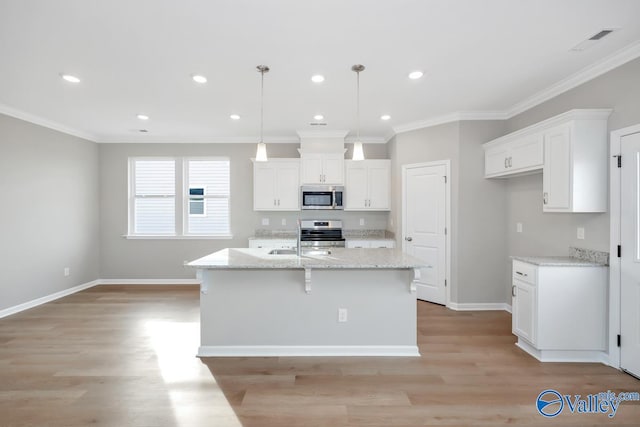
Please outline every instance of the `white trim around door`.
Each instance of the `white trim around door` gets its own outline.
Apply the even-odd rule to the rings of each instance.
[[[608,347],[609,359],[609,365],[616,368],[620,368],[620,350],[617,339],[621,329],[620,291],[621,287],[621,269],[620,260],[617,256],[617,252],[621,239],[621,172],[618,166],[618,157],[622,152],[621,142],[624,137],[640,132],[640,124],[612,131],[610,135],[610,230],[609,307],[609,343]]]
[[[400,218],[402,219],[402,233],[401,240],[403,248],[405,247],[404,240],[406,236],[406,196],[406,174],[408,169],[435,166],[444,166],[445,170],[445,225],[447,231],[445,237],[445,279],[446,283],[445,292],[445,296],[446,300],[445,305],[452,310],[451,301],[451,233],[451,195],[450,189],[451,187],[450,160],[446,159],[436,161],[421,163],[401,165],[402,175],[402,201]]]

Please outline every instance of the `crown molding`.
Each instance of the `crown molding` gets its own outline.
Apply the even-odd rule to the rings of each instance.
[[[393,127],[394,134],[406,132],[453,122],[465,120],[504,120],[508,118],[506,112],[502,111],[462,111],[444,115],[429,119],[417,121],[406,124]]]
[[[348,130],[311,130],[313,131],[305,130],[297,130],[296,132],[300,139],[305,138],[346,138],[349,132]]]
[[[636,41],[599,61],[580,70],[567,78],[563,79],[549,87],[518,103],[506,111],[507,118],[511,118],[540,104],[574,88],[610,71],[635,59],[640,57],[640,41]]]
[[[383,144],[387,142],[386,138],[380,137],[360,137],[360,141],[363,143],[370,144]],[[345,143],[350,143],[350,144],[354,143],[357,139],[357,137],[349,137],[345,138]]]
[[[186,137],[185,138],[173,136],[157,136],[146,134],[145,135],[125,136],[105,136],[97,138],[96,142],[105,144],[112,143],[178,143],[183,144],[187,143],[196,144],[222,144],[226,143],[235,144],[257,144],[258,140],[256,137],[216,137],[208,136]],[[283,136],[278,137],[272,137],[263,139],[266,144],[277,144],[300,143],[299,137]]]
[[[73,128],[68,127],[54,121],[48,120],[36,115],[25,112],[21,110],[10,107],[4,104],[0,104],[0,113],[9,116],[34,124],[60,132],[90,141],[97,142],[96,136]]]

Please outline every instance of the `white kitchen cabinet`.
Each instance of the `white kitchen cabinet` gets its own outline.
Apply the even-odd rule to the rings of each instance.
[[[299,187],[300,161],[297,159],[275,159],[264,162],[254,162],[254,180],[253,184],[254,198],[254,210],[279,211],[297,211],[300,209],[299,202]]]
[[[536,171],[542,169],[543,165],[543,141],[542,134],[535,134],[531,135],[524,135],[515,139],[508,138],[497,142],[494,141],[485,147],[485,177],[506,177]]]
[[[607,314],[607,286],[608,268],[604,266],[558,265],[536,265],[513,259],[512,302],[512,331],[518,338],[518,346],[541,361],[600,361],[606,348]]]
[[[254,238],[249,240],[249,248],[256,248],[279,249],[293,249],[297,247],[297,239],[264,239]]]
[[[542,169],[543,177],[542,206],[544,212],[606,212],[607,204],[608,161],[607,148],[607,120],[612,110],[604,109],[581,109],[569,111],[484,144],[485,156],[485,178],[507,178],[511,176],[535,172]]]
[[[564,124],[552,128],[544,132],[543,205],[543,212],[606,212],[607,208],[608,157],[607,152],[607,115],[598,119],[590,117],[573,119]]]
[[[345,163],[346,177],[345,184],[345,210],[368,210],[379,211],[390,210],[390,160],[371,160],[357,161],[347,160]]]
[[[344,184],[344,153],[301,153],[301,171],[300,178],[301,184]]]
[[[395,248],[395,241],[392,239],[355,239],[347,238],[345,244],[346,248]]]

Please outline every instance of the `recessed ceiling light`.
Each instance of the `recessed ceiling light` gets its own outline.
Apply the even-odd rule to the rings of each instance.
[[[231,114],[229,117],[233,120],[239,120],[240,118],[241,117],[237,114]]]
[[[144,114],[138,114],[137,117],[138,119],[143,120],[148,120],[149,118],[150,117]]]
[[[408,77],[411,79],[418,79],[422,77],[424,73],[421,71],[414,71],[410,73]]]
[[[325,77],[321,75],[315,75],[311,77],[311,80],[315,83],[320,83],[324,81],[325,79]]]
[[[198,83],[203,84],[207,82],[207,78],[205,76],[201,75],[194,74],[192,77],[193,80]]]
[[[323,120],[324,118],[324,116],[320,114],[314,115],[314,120]]]
[[[381,120],[386,121],[391,119],[391,116],[386,114],[380,117]]]
[[[60,73],[61,78],[68,82],[73,83],[79,83],[80,81],[81,80],[77,77],[69,74],[63,74],[65,73],[61,74]]]

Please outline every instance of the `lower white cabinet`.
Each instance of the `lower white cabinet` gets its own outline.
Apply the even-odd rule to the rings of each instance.
[[[598,362],[602,360],[603,352],[606,348],[607,318],[607,296],[608,268],[603,266],[539,265],[513,260],[512,299],[512,331],[518,338],[518,346],[541,361]]]
[[[391,239],[381,239],[377,240],[367,239],[347,239],[345,243],[346,248],[395,248],[395,241]]]
[[[279,249],[292,249],[297,247],[297,239],[249,239],[249,248],[256,248]]]

